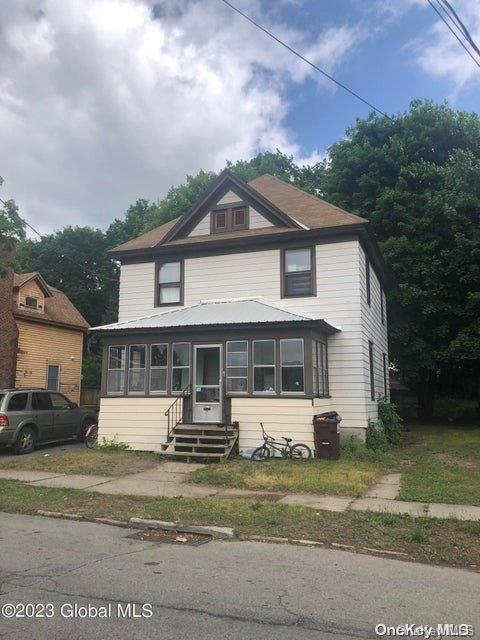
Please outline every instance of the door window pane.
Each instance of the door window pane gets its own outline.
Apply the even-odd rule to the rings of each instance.
[[[227,341],[226,372],[226,391],[232,393],[246,393],[248,390],[248,341]]]
[[[35,410],[51,410],[52,406],[51,405],[50,394],[46,393],[33,393],[32,398],[32,408]]]
[[[27,403],[28,397],[28,393],[17,393],[11,397],[8,406],[7,411],[21,411],[25,410]]]
[[[275,340],[265,340],[263,341],[253,341],[253,358],[254,380],[254,392],[263,393],[276,393],[275,364]]]
[[[129,352],[129,362],[128,389],[129,393],[143,393],[145,389],[146,349],[145,345],[131,345]]]
[[[70,404],[68,400],[63,396],[55,393],[51,393],[50,396],[52,406],[54,410],[65,410],[70,408]]]
[[[281,386],[282,392],[299,393],[304,393],[304,356],[303,339],[285,339],[280,341],[281,367]]]
[[[46,388],[50,390],[59,390],[59,365],[47,365],[47,381]]]

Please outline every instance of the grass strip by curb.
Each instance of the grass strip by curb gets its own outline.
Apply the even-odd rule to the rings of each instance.
[[[231,527],[242,537],[255,536],[313,541],[334,548],[348,548],[354,551],[369,549],[376,553],[384,551],[407,554],[410,558],[421,562],[478,569],[480,565],[480,523],[429,519],[382,513],[348,511],[343,513],[315,510],[311,508],[248,500],[161,498],[99,494],[82,490],[53,488],[26,485],[16,481],[0,481],[0,511],[37,515],[38,510],[68,514],[75,519],[101,519],[105,524],[120,523],[128,527],[131,517],[178,522],[188,525]]]

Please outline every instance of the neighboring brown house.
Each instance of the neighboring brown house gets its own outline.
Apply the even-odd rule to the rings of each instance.
[[[10,291],[10,301],[13,294],[13,304],[10,308],[18,331],[18,342],[15,362],[7,365],[16,369],[14,384],[18,388],[37,387],[60,391],[73,401],[79,402],[80,396],[81,374],[84,336],[89,327],[88,323],[64,293],[46,283],[42,276],[37,272],[22,274],[13,274],[13,285]],[[3,332],[3,322],[9,321],[7,317],[1,319]]]

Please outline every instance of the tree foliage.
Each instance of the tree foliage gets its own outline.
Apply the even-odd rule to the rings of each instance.
[[[12,199],[5,201],[2,199],[0,202],[0,249],[6,249],[7,253],[11,251],[19,240],[25,238],[25,224],[18,214],[18,207]],[[3,277],[7,271],[9,264],[5,257],[5,251],[0,251],[0,277]],[[0,188],[3,183],[3,179],[0,175]]]
[[[416,101],[408,112],[391,119],[372,115],[368,120],[360,120],[347,131],[347,137],[330,148],[330,161],[323,175],[322,189],[327,199],[370,220],[395,280],[395,286],[389,297],[389,330],[391,353],[406,381],[417,390],[423,417],[431,414],[436,385],[444,370],[468,361],[480,361],[480,218],[480,121],[477,115],[453,110],[449,106]]]

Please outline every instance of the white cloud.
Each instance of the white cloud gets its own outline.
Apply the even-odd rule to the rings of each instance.
[[[425,35],[420,36],[410,43],[409,48],[413,53],[416,63],[429,75],[441,78],[446,78],[452,82],[454,90],[452,98],[466,85],[471,83],[480,84],[480,70],[438,16],[428,5],[432,18],[432,26]],[[474,40],[480,44],[480,3],[476,0],[457,0],[454,7],[462,20],[467,26]],[[480,56],[476,57],[480,63]]]
[[[44,232],[66,224],[93,224],[105,226],[139,196],[154,199],[164,194],[168,187],[201,168],[220,169],[227,159],[248,158],[258,150],[277,147],[299,158],[301,151],[283,122],[289,107],[284,96],[286,86],[318,75],[216,0],[164,0],[154,5],[158,19],[152,20],[153,3],[146,0],[3,0],[0,33],[0,174],[6,178],[2,197],[15,197],[27,219]],[[322,32],[314,43],[303,34],[262,13],[259,0],[244,0],[240,7],[266,22],[277,34],[308,54],[314,62],[333,70],[354,50],[363,36],[358,29],[343,25]],[[321,157],[315,152],[309,160]]]

